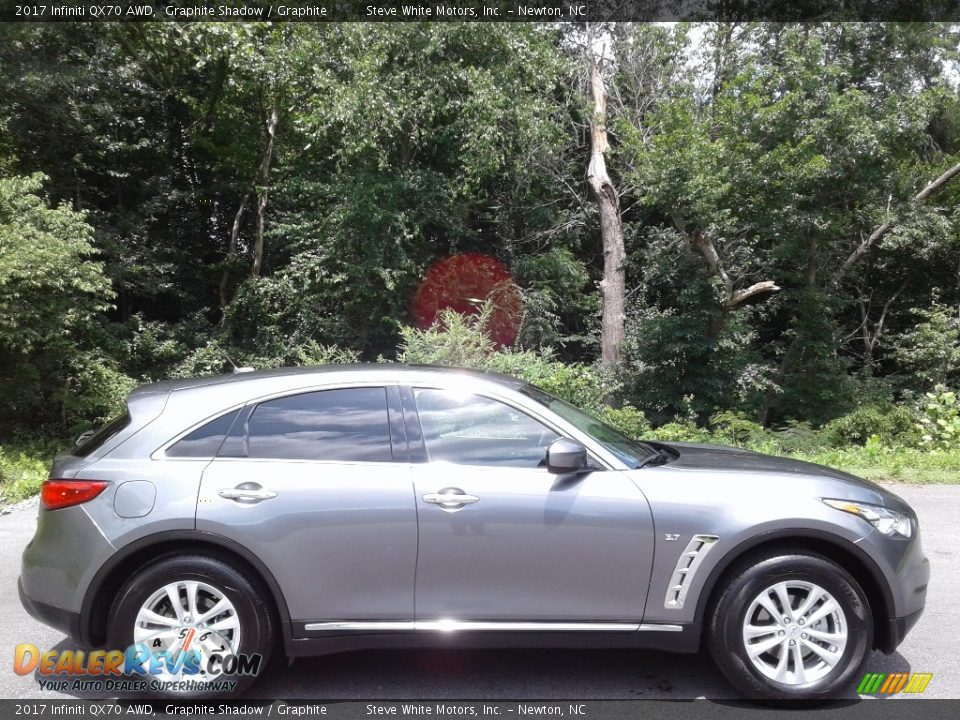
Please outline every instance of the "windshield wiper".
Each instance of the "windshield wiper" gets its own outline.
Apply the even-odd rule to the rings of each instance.
[[[638,465],[637,470],[651,465],[662,465],[674,459],[673,455],[665,451],[650,445],[653,450],[653,454],[646,458]]]

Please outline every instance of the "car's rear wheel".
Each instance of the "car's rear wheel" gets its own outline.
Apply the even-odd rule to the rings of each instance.
[[[139,663],[148,672],[134,679],[150,684],[147,693],[189,699],[233,696],[249,687],[267,664],[274,639],[274,623],[271,610],[262,599],[265,595],[258,582],[223,560],[203,555],[165,556],[147,566],[125,584],[112,607],[109,626],[109,646],[123,650],[135,644],[141,654],[138,659],[154,654],[159,656],[156,661]]]
[[[813,553],[787,552],[756,558],[737,567],[730,575],[708,618],[708,644],[716,663],[729,680],[748,697],[760,699],[825,699],[851,687],[857,672],[873,643],[873,621],[869,604],[861,587],[844,568],[825,557]]]

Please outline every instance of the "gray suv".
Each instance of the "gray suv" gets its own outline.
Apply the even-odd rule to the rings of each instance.
[[[634,441],[559,399],[509,376],[436,367],[356,365],[260,371],[147,385],[130,393],[127,412],[58,458],[44,486],[37,533],[24,552],[20,582],[21,601],[32,615],[87,645],[124,649],[141,643],[175,658],[192,640],[195,648],[269,657],[274,648],[290,658],[366,648],[448,645],[480,647],[654,648],[691,653],[706,645],[724,674],[743,694],[757,699],[822,698],[853,689],[862,660],[873,648],[892,653],[922,612],[929,575],[915,513],[903,500],[879,486],[826,467],[719,446]],[[237,690],[253,681],[254,672],[239,676]],[[202,678],[218,677],[219,667],[201,669]]]

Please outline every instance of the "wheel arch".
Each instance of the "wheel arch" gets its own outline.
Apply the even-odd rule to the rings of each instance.
[[[270,602],[280,621],[284,638],[289,634],[290,620],[288,609],[281,589],[275,578],[263,562],[252,552],[236,542],[218,534],[201,531],[177,530],[157,533],[135,541],[123,547],[102,566],[92,580],[83,600],[80,617],[80,641],[96,647],[105,643],[108,617],[114,599],[131,574],[163,555],[185,553],[187,542],[190,553],[208,554],[232,564],[267,588]]]
[[[697,621],[703,623],[709,609],[725,586],[722,580],[738,565],[752,557],[764,556],[776,551],[809,551],[818,553],[832,560],[846,569],[860,585],[866,595],[873,616],[874,630],[874,648],[888,653],[893,650],[889,619],[893,617],[894,601],[892,594],[881,570],[866,552],[842,537],[823,531],[803,529],[791,529],[766,533],[747,540],[733,548],[711,570],[699,595],[695,617]]]

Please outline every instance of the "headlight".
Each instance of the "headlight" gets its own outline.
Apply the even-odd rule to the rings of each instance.
[[[833,508],[859,516],[868,522],[884,534],[889,536],[898,535],[907,538],[912,536],[913,530],[910,518],[905,514],[879,506],[845,500],[829,499],[823,498],[824,502]]]

